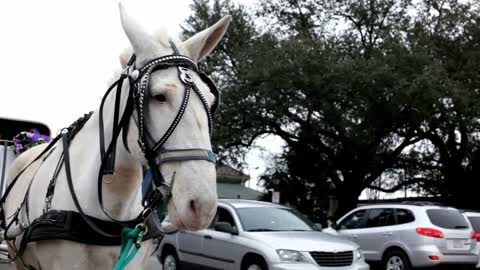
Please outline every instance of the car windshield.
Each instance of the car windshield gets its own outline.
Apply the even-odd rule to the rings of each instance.
[[[468,217],[469,220],[475,232],[480,233],[480,217]]]
[[[238,214],[243,227],[245,231],[255,232],[266,231],[311,231],[318,230],[314,224],[300,213],[291,209],[286,208],[268,207],[253,207],[251,208],[242,208],[238,209]]]

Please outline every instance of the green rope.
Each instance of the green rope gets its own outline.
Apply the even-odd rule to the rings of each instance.
[[[113,270],[123,270],[128,264],[135,256],[140,248],[143,237],[145,233],[145,229],[144,226],[137,226],[135,229],[125,228],[122,230],[121,245],[119,260],[117,264]],[[133,245],[133,250],[132,248]]]

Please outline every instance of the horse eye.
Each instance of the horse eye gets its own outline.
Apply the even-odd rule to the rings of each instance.
[[[160,95],[155,95],[154,98],[161,103],[165,103],[166,101],[166,96],[162,94],[158,94]]]

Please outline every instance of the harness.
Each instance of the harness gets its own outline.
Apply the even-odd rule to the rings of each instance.
[[[69,240],[87,244],[111,246],[120,245],[122,229],[144,226],[147,232],[143,240],[162,237],[164,232],[155,210],[163,201],[166,205],[172,196],[171,192],[174,182],[175,173],[168,185],[159,168],[160,164],[175,161],[202,160],[215,163],[216,157],[211,149],[168,149],[163,146],[180,122],[187,107],[192,90],[200,99],[207,114],[209,130],[211,135],[213,116],[219,104],[219,93],[213,82],[204,74],[200,72],[195,62],[189,58],[180,54],[174,43],[170,42],[173,50],[173,54],[156,58],[139,68],[135,68],[135,55],[133,55],[118,80],[111,85],[102,99],[99,111],[99,132],[101,163],[98,175],[98,198],[102,211],[111,220],[102,220],[85,214],[74,191],[69,152],[69,146],[78,132],[89,119],[92,112],[79,119],[53,139],[41,153],[13,179],[0,200],[0,207],[2,211],[5,200],[15,184],[24,171],[37,161],[43,163],[57,147],[62,147],[63,150],[47,190],[43,215],[30,222],[28,218],[28,202],[29,186],[22,204],[14,215],[12,221],[7,225],[4,219],[1,225],[6,240],[14,240],[23,233],[20,247],[11,246],[16,252],[15,259],[22,255],[28,242],[57,239]],[[144,197],[143,204],[144,209],[135,219],[126,221],[115,220],[103,207],[102,184],[104,175],[115,173],[115,153],[118,139],[121,134],[125,148],[130,151],[127,142],[130,119],[134,119],[138,129],[138,144],[151,171],[155,188]],[[177,68],[178,77],[185,90],[180,108],[164,135],[158,140],[154,139],[146,124],[150,116],[147,106],[152,97],[149,89],[151,73],[171,67]],[[55,188],[56,180],[62,168],[65,170],[68,186],[77,211],[52,210],[51,203]],[[112,140],[106,145],[103,117],[103,109],[106,99],[115,88],[116,92],[113,115]],[[195,71],[216,98],[213,105],[209,106],[205,97],[193,81],[190,73]],[[120,113],[120,107],[123,85],[125,81],[129,84],[128,95],[122,115]],[[18,224],[23,209],[29,224],[19,224],[18,229],[9,231],[14,223]]]

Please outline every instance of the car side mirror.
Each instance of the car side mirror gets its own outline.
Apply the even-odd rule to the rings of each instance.
[[[320,223],[316,223],[314,224],[316,228],[318,231],[322,231],[323,228],[321,224]]]
[[[230,223],[226,222],[217,222],[214,227],[216,231],[218,231],[232,234],[233,235],[238,235],[238,229],[232,226]]]
[[[338,228],[338,224],[335,222],[333,222],[330,226],[331,228],[337,230]]]

